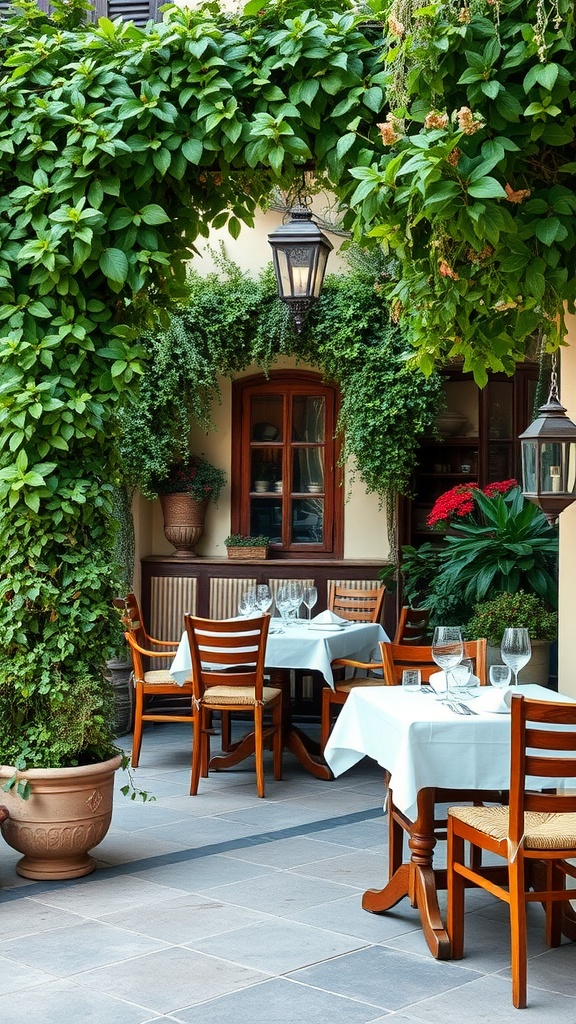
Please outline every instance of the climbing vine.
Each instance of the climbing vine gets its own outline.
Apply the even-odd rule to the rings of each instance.
[[[219,379],[255,364],[266,370],[278,355],[293,355],[319,368],[327,380],[338,385],[343,398],[338,429],[342,436],[342,462],[353,466],[369,491],[379,494],[407,492],[421,434],[430,426],[442,401],[439,375],[424,378],[410,365],[410,351],[402,329],[390,322],[388,304],[381,291],[389,266],[378,251],[362,258],[352,250],[350,273],[329,276],[301,334],[297,334],[287,308],[279,301],[271,266],[254,279],[225,257],[218,258],[219,272],[205,277],[193,272],[188,279],[188,298],[174,311],[168,331],[151,331],[141,339],[151,356],[134,405],[123,414],[120,444],[126,473],[148,498],[157,496],[156,481],[166,475],[173,459],[189,455],[189,421],[210,430],[212,402],[219,399]]]

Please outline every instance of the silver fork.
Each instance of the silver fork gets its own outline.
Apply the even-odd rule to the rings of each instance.
[[[455,713],[462,715],[475,715],[478,713],[470,708],[465,704],[454,700],[449,700],[445,702],[448,707]]]

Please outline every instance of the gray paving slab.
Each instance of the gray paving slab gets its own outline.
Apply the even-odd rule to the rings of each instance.
[[[291,755],[285,758],[285,781],[277,784],[268,773],[266,799],[258,800],[251,761],[238,771],[210,774],[194,799],[189,796],[190,736],[186,724],[146,729],[142,765],[135,773],[136,784],[157,794],[154,802],[143,804],[117,796],[111,830],[95,852],[98,868],[95,874],[69,882],[37,882],[20,878],[14,870],[20,855],[6,846],[0,852],[0,976],[2,1024],[56,1024],[77,1020],[87,1024],[233,1024],[244,1019],[253,1024],[460,1024],[507,1024],[520,1019],[510,1000],[508,908],[480,889],[467,892],[466,957],[460,962],[436,962],[425,944],[417,912],[406,898],[384,915],[371,915],[360,908],[363,890],[383,885],[387,876],[387,820],[382,809],[385,795],[381,768],[366,760],[334,782],[324,783],[307,774]],[[537,1024],[576,1024],[574,973],[576,945],[568,943],[555,950],[545,949],[541,907],[533,906],[529,916],[529,1008],[521,1017]],[[436,862],[444,860],[446,846],[439,844]],[[445,913],[445,894],[440,894],[441,913]]]

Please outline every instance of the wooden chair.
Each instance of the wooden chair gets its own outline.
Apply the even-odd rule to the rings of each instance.
[[[427,682],[433,673],[440,670],[433,660],[430,645],[416,646],[381,642],[380,647],[385,685],[400,685],[404,669],[420,669],[422,682]],[[403,861],[404,833],[410,835],[412,823],[393,803],[393,794],[388,793],[389,869],[391,877]],[[486,651],[487,643],[486,638],[464,643],[464,657],[472,660],[473,670],[480,681],[480,685],[487,685]],[[447,790],[437,789],[434,803],[445,803],[450,800],[474,801],[483,800],[498,800],[502,798],[502,793],[492,791],[474,792],[462,790]],[[446,839],[447,818],[434,816],[434,830],[437,841]],[[480,864],[478,853],[474,851],[475,863]]]
[[[352,621],[379,622],[381,617],[383,603],[386,589],[384,585],[375,588],[363,589],[339,585],[332,582],[329,587],[328,608],[341,617]]]
[[[205,619],[189,615],[184,616],[190,647],[193,684],[193,750],[190,794],[196,795],[201,774],[206,777],[210,766],[218,769],[223,761],[230,767],[251,755],[255,754],[258,797],[264,797],[264,770],[263,753],[265,744],[271,737],[273,744],[274,778],[280,780],[282,776],[282,690],[264,685],[264,658],[270,618],[269,614],[241,620],[229,621]],[[237,743],[231,745],[229,753],[224,758],[215,757],[210,762],[208,714],[216,710],[222,712],[251,712],[254,719],[254,731]],[[264,727],[264,714],[267,710],[272,712],[272,724]]]
[[[352,621],[357,621],[378,623],[381,617],[386,588],[382,585],[376,588],[364,589],[348,587],[330,583],[328,606],[335,614]],[[333,709],[344,704],[351,689],[358,686],[375,685],[382,685],[382,678],[371,678],[365,675],[356,677],[356,673],[359,669],[365,672],[382,670],[381,662],[359,662],[352,659],[336,659],[332,664],[333,668],[353,667],[355,678],[346,680],[335,680],[334,689],[325,684],[322,689],[320,747],[322,752],[329,738],[333,722]]]
[[[122,612],[122,620],[124,625],[134,636],[139,645],[150,650],[157,645],[161,650],[171,648],[173,658],[180,640],[161,640],[153,637],[147,632],[138,600],[134,593],[130,593],[124,598],[118,598],[114,600],[114,606]]]
[[[439,671],[438,667],[432,657],[432,650],[430,645],[410,645],[394,643],[380,643],[385,685],[397,685],[401,683],[402,673],[405,669],[420,669],[422,681],[427,682],[432,674]],[[487,681],[486,654],[487,643],[485,639],[464,642],[464,658],[471,659],[474,673],[480,680],[480,685],[486,685]]]
[[[464,933],[464,889],[469,883],[486,889],[509,906],[511,942],[512,1001],[516,1008],[525,1008],[527,1002],[526,903],[543,902],[546,914],[545,933],[548,946],[560,946],[562,921],[562,902],[566,902],[565,876],[576,877],[576,868],[566,863],[567,858],[576,858],[576,795],[566,795],[550,789],[542,793],[526,792],[529,776],[552,779],[576,779],[576,704],[534,700],[514,694],[511,710],[511,757],[509,806],[451,807],[448,811],[448,901],[447,924],[453,960],[463,957]],[[506,867],[506,882],[501,885],[463,863],[465,841],[504,859]]]
[[[419,608],[408,606],[403,606],[401,611],[393,642],[396,644],[415,645],[422,645],[426,643],[428,626],[430,615],[430,610],[426,608]]]
[[[174,650],[160,652],[143,647],[138,642],[136,632],[126,631],[124,635],[129,645],[132,657],[135,698],[133,741],[131,760],[132,767],[138,766],[141,747],[143,723],[147,721],[156,722],[194,722],[191,704],[193,692],[191,680],[182,686],[178,685],[169,674],[168,669],[144,670],[144,659],[157,658],[171,662],[176,654]],[[146,705],[146,698],[159,695],[177,697],[181,706],[183,697],[187,697],[188,701],[185,709],[178,705],[174,708],[158,708]]]

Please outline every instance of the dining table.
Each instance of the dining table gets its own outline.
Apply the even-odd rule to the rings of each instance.
[[[401,686],[358,688],[351,692],[339,715],[324,752],[325,759],[335,776],[340,776],[367,755],[385,769],[388,786],[387,809],[390,830],[398,829],[399,820],[408,834],[409,859],[404,859],[402,840],[391,831],[390,856],[387,881],[380,889],[367,889],[362,898],[362,908],[375,913],[385,913],[407,896],[418,910],[424,934],[430,950],[437,959],[449,959],[450,943],[439,909],[438,891],[446,886],[446,871],[434,867],[433,859],[436,842],[435,804],[445,799],[456,804],[471,791],[475,797],[489,799],[486,794],[506,793],[509,787],[511,734],[508,696],[517,691],[531,698],[566,701],[570,698],[535,684],[524,684],[510,689],[507,695],[490,687],[480,687],[477,699],[461,700],[469,712],[438,699],[427,686],[412,692]],[[546,786],[562,786],[563,779],[547,780]]]
[[[308,772],[320,780],[329,781],[334,777],[321,752],[319,745],[293,722],[290,686],[290,670],[301,669],[320,672],[326,685],[334,687],[332,664],[335,659],[349,658],[359,661],[380,660],[378,642],[390,640],[381,625],[377,623],[345,621],[323,620],[322,613],[316,620],[294,619],[289,624],[272,617],[267,641],[265,663],[271,684],[282,689],[282,724],[283,748],[291,751]],[[191,662],[188,638],[184,631],[169,671],[173,679],[181,685],[190,678]],[[232,750],[211,758],[211,766],[220,769],[232,767],[247,755],[248,742]]]

